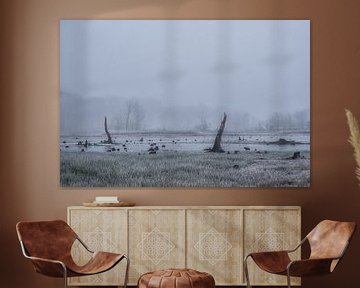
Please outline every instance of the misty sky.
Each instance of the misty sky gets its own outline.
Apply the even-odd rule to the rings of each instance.
[[[111,124],[124,118],[126,104],[131,99],[141,105],[142,120],[146,129],[185,129],[201,118],[206,118],[210,125],[218,125],[223,112],[229,113],[228,124],[241,122],[239,116],[248,113],[253,119],[264,120],[274,112],[291,113],[310,110],[310,20],[283,21],[217,21],[189,20],[173,21],[151,20],[63,20],[60,23],[60,76],[61,108],[61,132],[66,134],[70,128],[79,125],[79,132],[99,127],[106,112]],[[91,103],[85,110],[82,103]]]

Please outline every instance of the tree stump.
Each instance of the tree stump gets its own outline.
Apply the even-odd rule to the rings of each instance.
[[[222,135],[224,130],[227,117],[226,113],[224,113],[224,115],[217,133],[214,143],[213,147],[209,150],[210,152],[221,153],[226,152],[222,149],[221,145],[221,143]]]
[[[113,144],[113,142],[110,134],[108,130],[107,123],[107,118],[105,115],[104,127],[105,125],[105,131],[107,135],[108,138],[107,141],[104,142],[108,144]]]

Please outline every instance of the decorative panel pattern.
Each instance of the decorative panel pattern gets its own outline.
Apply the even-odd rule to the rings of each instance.
[[[291,249],[296,247],[299,244],[301,235],[300,226],[300,210],[298,209],[291,210],[271,209],[264,209],[260,210],[244,210],[244,256],[252,252],[270,251]],[[255,263],[249,258],[249,274],[251,285],[286,285],[286,277],[267,273],[259,269]],[[297,252],[293,253],[292,258],[296,259],[300,259],[300,249]],[[292,278],[292,284],[300,284],[299,278]]]
[[[84,210],[70,210],[68,217],[69,223],[74,230],[89,248],[94,251],[103,251],[119,253],[126,253],[127,249],[127,214],[125,209],[115,209],[110,210],[100,209],[88,209]],[[78,277],[69,278],[69,285],[123,285],[126,263],[123,261],[110,271],[92,276]],[[83,247],[77,240],[72,248],[72,255],[76,263],[83,264],[87,262],[91,254],[83,248]]]
[[[131,267],[129,279],[130,283],[136,283],[140,275],[146,272],[151,271],[168,268],[185,268],[185,210],[153,210],[145,209],[143,210],[129,210],[129,256],[131,260]]]
[[[242,261],[243,257],[242,250],[242,210],[187,210],[187,267],[195,267],[200,271],[206,271],[214,276],[217,285],[238,285],[242,283]]]

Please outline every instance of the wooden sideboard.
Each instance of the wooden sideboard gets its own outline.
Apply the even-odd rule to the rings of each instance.
[[[246,285],[243,270],[243,257],[251,252],[294,248],[301,241],[301,208],[297,206],[167,206],[110,207],[89,208],[81,207],[68,207],[68,223],[91,249],[124,253],[129,254],[130,262],[129,285],[136,285],[140,275],[146,272],[167,268],[181,268],[186,267],[210,273],[214,276],[217,285]],[[121,263],[117,267],[105,273],[92,276],[70,278],[69,285],[122,285],[126,263]],[[286,285],[286,277],[265,273],[255,266],[253,262],[249,261],[250,280],[253,285]],[[87,252],[76,242],[73,247],[72,252],[74,259],[79,263],[84,263],[90,258]],[[300,285],[300,280],[296,277],[292,281],[294,285]],[[298,249],[293,258],[300,258],[301,253]]]

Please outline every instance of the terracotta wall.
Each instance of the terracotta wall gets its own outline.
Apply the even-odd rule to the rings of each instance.
[[[301,205],[303,209],[303,234],[319,221],[325,218],[360,221],[360,189],[354,175],[355,164],[350,146],[347,141],[348,131],[343,108],[350,108],[360,119],[360,39],[359,35],[360,21],[360,1],[312,0],[291,0],[285,1],[265,0],[234,1],[192,0],[145,0],[141,1],[133,0],[2,0],[0,4],[1,61],[0,86],[0,124],[1,130],[0,153],[1,236],[0,287],[62,287],[62,281],[55,279],[49,279],[33,273],[31,265],[22,258],[15,232],[15,223],[20,220],[31,220],[61,218],[66,219],[66,206],[75,205],[91,199],[96,195],[119,195],[122,199],[135,201],[138,205]],[[60,189],[59,181],[59,19],[103,19],[311,19],[311,113],[312,129],[311,133],[312,157],[311,174],[312,180],[311,189]],[[303,287],[345,287],[359,287],[357,282],[360,253],[360,236],[356,235],[348,253],[336,273],[328,277],[303,280]]]

